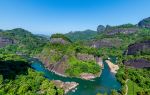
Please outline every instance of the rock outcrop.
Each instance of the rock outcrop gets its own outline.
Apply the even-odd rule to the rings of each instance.
[[[91,42],[90,45],[92,47],[96,48],[109,47],[117,47],[121,45],[121,40],[117,39],[104,38],[104,39]]]
[[[55,44],[65,44],[63,45],[68,44],[72,42],[69,38],[62,34],[55,34],[51,35],[50,39],[50,43]]]
[[[95,60],[94,56],[93,55],[85,54],[78,53],[77,56],[78,59],[84,61],[90,61]]]
[[[55,44],[68,44],[71,43],[67,41],[62,38],[51,38],[50,41],[50,43]]]
[[[96,61],[97,64],[102,68],[104,68],[103,61],[101,57],[95,57]]]
[[[105,26],[101,25],[100,24],[97,28],[97,32],[100,33],[104,31],[105,31]]]
[[[145,40],[147,41],[144,41],[136,43],[133,44],[128,46],[128,50],[126,52],[127,55],[136,55],[138,53],[143,53],[144,52],[149,53],[146,51],[150,51],[150,40]]]
[[[143,59],[132,59],[134,60],[129,60],[124,62],[123,61],[124,65],[131,67],[138,68],[150,68],[150,61]]]
[[[7,46],[5,45],[10,45],[14,43],[14,41],[12,39],[3,37],[0,37],[0,48],[3,47]]]
[[[75,82],[63,82],[59,80],[55,80],[53,81],[55,85],[59,88],[60,88],[64,89],[65,93],[65,94],[71,90],[77,87],[79,84]]]
[[[136,28],[119,28],[115,27],[117,28],[113,27],[111,28],[110,28],[106,30],[108,36],[109,35],[114,35],[119,33],[128,34],[134,33],[138,31],[140,29]]]
[[[144,28],[150,28],[150,17],[144,19],[138,23],[138,26]]]

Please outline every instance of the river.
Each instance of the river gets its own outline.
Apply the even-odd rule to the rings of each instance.
[[[100,77],[96,78],[92,81],[84,80],[78,78],[74,78],[64,77],[57,75],[56,74],[52,72],[47,70],[40,61],[36,60],[35,59],[31,65],[31,67],[35,69],[36,71],[40,71],[40,72],[44,73],[44,76],[49,79],[52,80],[60,80],[65,82],[69,81],[69,82],[73,81],[79,83],[79,85],[78,85],[76,90],[75,91],[71,91],[66,94],[69,95],[96,95],[98,92],[103,93],[108,93],[108,95],[111,91],[111,90],[115,89],[116,90],[120,90],[121,85],[120,84],[116,79],[114,74],[111,73],[109,69],[107,64],[104,62],[103,61],[104,66],[104,70],[103,68],[102,73]],[[113,61],[115,62],[115,60],[110,60]]]

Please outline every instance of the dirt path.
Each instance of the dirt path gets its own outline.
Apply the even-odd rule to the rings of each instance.
[[[128,78],[125,82],[126,86],[125,84],[126,88],[126,92],[125,95],[128,95],[128,88],[127,83],[129,80]]]

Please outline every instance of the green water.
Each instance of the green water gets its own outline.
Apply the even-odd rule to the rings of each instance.
[[[96,78],[92,81],[83,80],[78,78],[60,77],[62,76],[56,75],[56,74],[51,72],[44,68],[43,64],[39,61],[38,60],[34,60],[31,66],[36,70],[44,73],[45,77],[51,80],[60,80],[65,82],[67,81],[71,82],[72,81],[79,83],[79,85],[75,91],[70,91],[70,92],[66,94],[69,95],[95,95],[99,92],[101,93],[105,93],[105,92],[109,94],[110,93],[112,89],[120,90],[121,85],[120,84],[116,79],[114,75],[115,74],[112,74],[109,70],[108,65],[104,62],[103,61],[104,66],[104,70],[103,68],[102,73],[100,77]],[[112,61],[114,61],[113,59]]]

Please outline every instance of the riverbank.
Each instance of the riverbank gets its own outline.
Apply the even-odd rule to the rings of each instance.
[[[72,86],[68,87],[71,89],[69,89],[70,91],[68,92],[66,91],[68,90],[64,91],[68,93],[65,94],[68,95],[95,95],[98,93],[96,92],[104,93],[103,91],[107,92],[108,94],[110,93],[112,89],[119,90],[121,86],[119,82],[117,81],[115,77],[112,76],[112,72],[111,74],[110,71],[106,63],[104,61],[104,70],[103,68],[100,76],[102,77],[95,78],[94,81],[90,81],[79,78],[71,77],[73,78],[67,77],[63,77],[50,71],[45,68],[44,64],[40,63],[42,62],[38,60],[34,60],[34,62],[32,62],[31,67],[37,71],[43,72],[45,77],[49,79],[50,80],[59,80],[63,82],[75,82],[79,84],[75,87],[74,86],[70,87]]]
[[[101,69],[104,68],[103,62],[102,58],[98,57],[94,57],[96,58],[94,59],[99,66],[100,67],[100,70],[97,74],[87,73],[82,73],[77,77],[75,78],[79,78],[85,80],[92,80],[98,77],[100,77],[100,76],[102,72],[102,70]],[[69,76],[68,76],[64,73],[61,72],[61,73],[55,70],[55,69],[53,68],[57,66],[52,66],[52,64],[50,64],[46,61],[47,62],[44,62],[39,58],[37,57],[38,60],[41,60],[41,63],[42,61],[45,68],[54,73],[60,76],[65,77],[71,77]]]
[[[107,63],[110,70],[110,72],[114,73],[115,74],[116,74],[118,69],[119,69],[119,66],[114,64],[109,60],[104,61]]]

